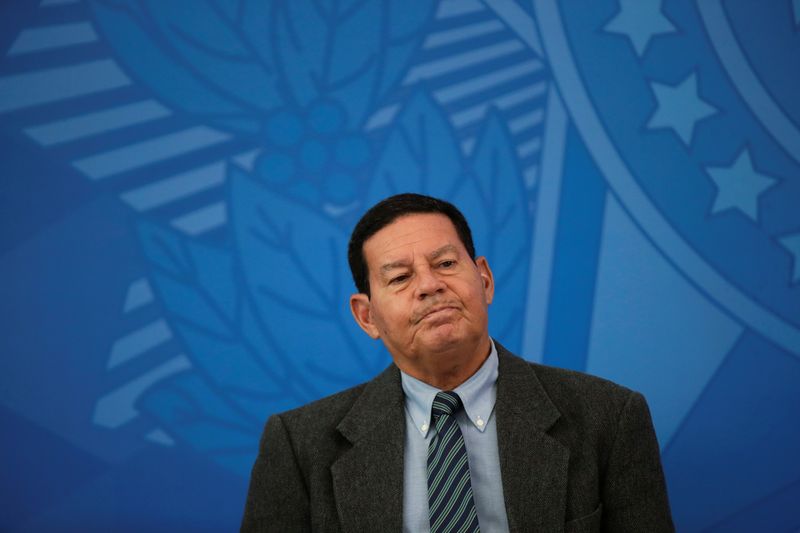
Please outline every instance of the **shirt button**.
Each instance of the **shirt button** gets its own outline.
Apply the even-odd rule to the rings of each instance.
[[[421,427],[422,432],[423,431],[426,431],[428,429],[428,425],[427,423],[423,423]]]
[[[476,425],[479,427],[483,427],[484,426],[484,422],[479,416],[476,421]]]

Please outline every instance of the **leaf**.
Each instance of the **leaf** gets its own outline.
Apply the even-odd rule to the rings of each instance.
[[[205,245],[151,223],[142,222],[139,227],[140,240],[151,267],[151,278],[168,317],[170,324],[183,343],[195,369],[217,388],[216,392],[235,409],[260,421],[269,396],[285,395],[300,400],[286,385],[286,368],[277,359],[261,357],[268,348],[263,339],[244,329],[239,317],[247,314],[248,304],[236,282],[233,261],[225,251]]]
[[[277,357],[291,365],[292,374],[286,378],[296,381],[310,400],[372,377],[385,363],[385,359],[378,356],[377,345],[358,328],[350,314],[348,300],[354,290],[346,259],[347,235],[327,216],[277,194],[241,170],[232,168],[228,179],[231,189],[231,222],[246,284],[256,312],[253,320],[260,320],[277,347]]]
[[[427,34],[427,24],[433,20],[436,6],[439,2],[429,1],[415,1],[412,7],[407,0],[389,0],[386,4],[387,13],[384,31],[387,35],[384,44],[383,62],[379,85],[381,95],[387,94],[394,84],[399,82],[406,69],[410,58],[421,43],[422,38]]]
[[[452,201],[464,214],[471,227],[476,254],[487,256],[496,280],[495,302],[490,309],[492,331],[511,347],[518,349],[521,343],[522,323],[526,294],[531,224],[527,214],[526,195],[512,140],[503,122],[495,112],[491,112],[479,136],[473,156],[468,165],[464,164],[454,133],[441,110],[425,92],[419,90],[404,108],[390,131],[375,168],[374,177],[363,204],[368,207],[389,196],[403,192],[417,192]]]
[[[389,2],[320,0],[316,1],[288,1],[275,4],[274,23],[274,44],[281,72],[296,104],[304,108],[315,100],[325,98],[337,101],[346,108],[351,128],[361,124],[389,90],[399,81],[407,66],[410,56],[418,47],[424,35],[423,28],[432,17],[435,4],[432,0],[414,3],[413,7],[395,0]]]
[[[461,155],[454,132],[447,121],[442,110],[424,90],[418,90],[412,96],[391,128],[374,170],[374,176],[365,201],[366,206],[370,206],[391,195],[403,192],[414,192],[445,198],[455,194],[463,178]]]
[[[154,0],[130,1],[92,0],[91,4],[96,21],[108,42],[114,47],[118,58],[134,76],[147,85],[172,107],[188,112],[201,120],[238,133],[254,134],[258,132],[266,114],[284,103],[277,89],[276,74],[266,30],[269,25],[271,3],[252,0],[240,0],[233,2],[210,0],[188,3]]]
[[[246,477],[251,468],[264,418],[269,413],[262,413],[257,422],[243,416],[220,398],[216,390],[194,372],[185,372],[165,380],[148,390],[137,402],[137,408],[151,417],[176,440],[186,444],[202,453],[227,469]],[[275,411],[284,410],[287,406],[277,397],[274,406]]]
[[[511,346],[520,347],[523,315],[526,301],[530,248],[530,237],[532,226],[528,214],[523,180],[510,134],[498,113],[491,111],[478,140],[471,164],[486,215],[486,228],[488,235],[480,235],[478,253],[486,255],[494,274],[496,287],[492,318],[495,333]]]

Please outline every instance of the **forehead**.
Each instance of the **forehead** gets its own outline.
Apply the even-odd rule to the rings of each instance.
[[[377,232],[365,241],[363,248],[367,264],[377,266],[373,263],[405,258],[410,255],[421,254],[425,255],[446,245],[452,245],[463,251],[463,245],[451,220],[446,215],[430,213],[407,215],[399,218]]]

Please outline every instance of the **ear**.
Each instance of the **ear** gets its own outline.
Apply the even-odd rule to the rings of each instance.
[[[475,260],[479,274],[483,282],[484,293],[487,305],[492,303],[494,292],[494,284],[492,272],[485,257],[481,256]]]
[[[368,296],[364,293],[352,294],[350,300],[350,308],[353,316],[358,325],[371,337],[375,339],[380,337],[379,331],[373,320],[371,309],[371,303]]]

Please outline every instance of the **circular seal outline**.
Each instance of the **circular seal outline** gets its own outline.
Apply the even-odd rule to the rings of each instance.
[[[734,86],[753,114],[775,141],[779,145],[796,161],[800,164],[800,132],[789,118],[785,115],[751,68],[735,36],[722,6],[720,0],[710,0],[697,3],[698,9],[713,46],[722,65],[732,80]]]
[[[705,293],[728,315],[738,322],[759,332],[796,356],[800,357],[800,330],[755,301],[723,277],[686,243],[650,200],[638,184],[605,130],[591,103],[571,54],[556,0],[534,0],[534,7],[539,23],[539,28],[546,54],[551,57],[558,55],[559,61],[550,63],[551,71],[573,120],[583,139],[591,139],[586,147],[603,173],[612,193],[632,219],[664,257],[696,287]]]

